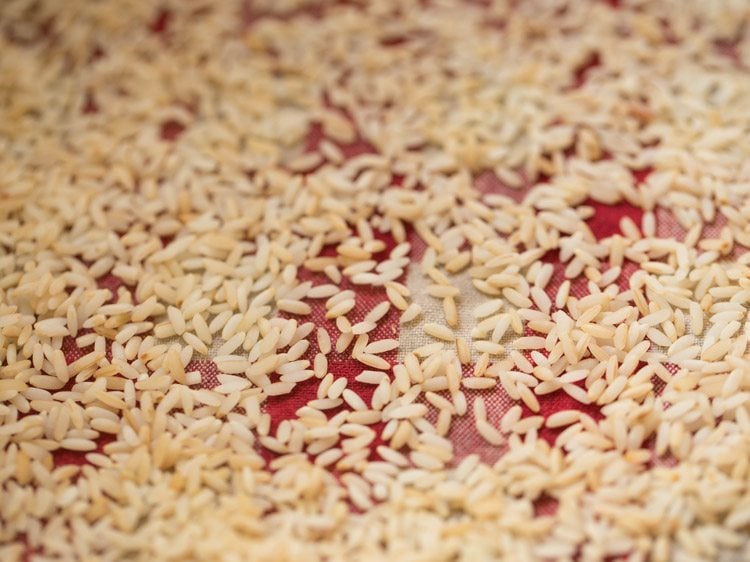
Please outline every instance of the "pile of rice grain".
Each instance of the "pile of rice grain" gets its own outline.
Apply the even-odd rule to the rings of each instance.
[[[750,5],[742,1],[596,0],[312,2],[301,0],[147,2],[5,0],[0,12],[0,560],[331,560],[696,561],[750,558],[750,281]]]

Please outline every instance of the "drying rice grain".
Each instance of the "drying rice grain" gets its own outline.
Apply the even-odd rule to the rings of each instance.
[[[452,330],[446,326],[440,324],[432,323],[424,323],[423,328],[424,332],[428,335],[441,340],[452,342],[455,340],[455,336]]]

